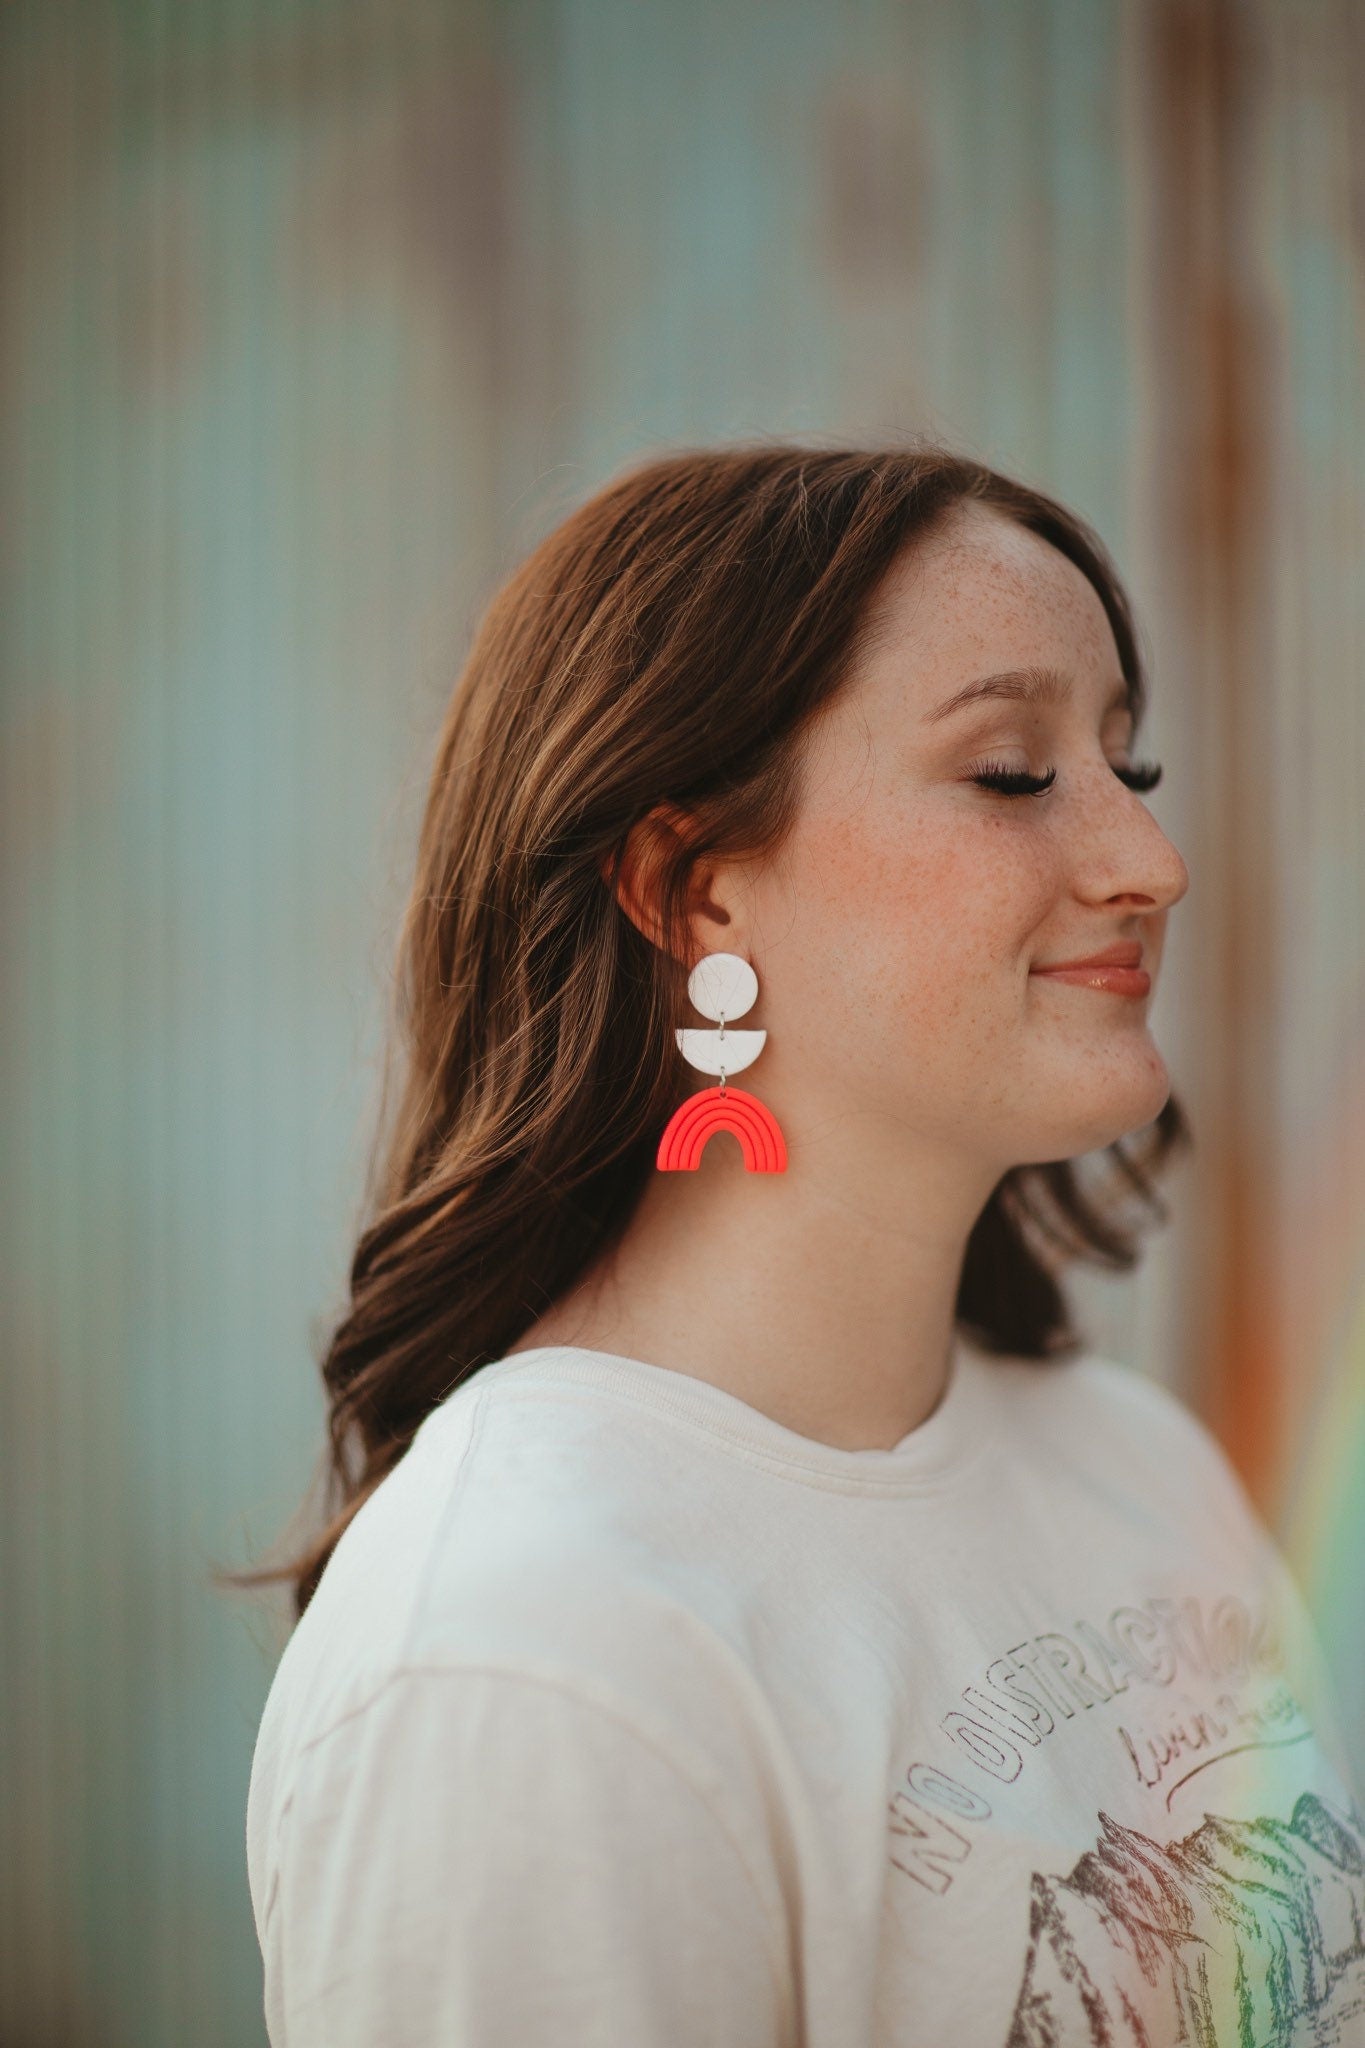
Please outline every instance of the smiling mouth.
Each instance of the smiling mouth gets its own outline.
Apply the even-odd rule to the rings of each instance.
[[[1143,962],[1143,944],[1139,937],[1131,936],[1122,940],[1113,942],[1090,955],[1074,956],[1068,960],[1038,963],[1038,971],[1049,971],[1114,966],[1137,969]]]
[[[1099,962],[1086,965],[1032,969],[1031,974],[1042,980],[1061,982],[1130,997],[1145,997],[1151,989],[1151,975],[1141,967]]]

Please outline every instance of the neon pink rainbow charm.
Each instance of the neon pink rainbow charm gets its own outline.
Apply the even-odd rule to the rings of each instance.
[[[738,1138],[747,1171],[780,1172],[788,1168],[784,1136],[770,1109],[754,1095],[727,1085],[729,1074],[749,1066],[766,1044],[766,1030],[726,1031],[726,1019],[744,1015],[757,998],[757,977],[744,957],[720,951],[703,957],[691,971],[687,988],[693,1005],[705,1016],[718,1022],[719,1030],[679,1027],[674,1035],[685,1060],[703,1072],[720,1076],[720,1085],[699,1091],[676,1107],[663,1133],[656,1154],[656,1167],[665,1170],[696,1170],[709,1137],[725,1129]]]
[[[665,1170],[696,1170],[707,1140],[717,1131],[728,1130],[738,1137],[747,1171],[778,1172],[787,1170],[787,1153],[781,1129],[765,1104],[745,1091],[728,1086],[705,1089],[686,1099],[673,1113],[659,1143],[655,1165]]]

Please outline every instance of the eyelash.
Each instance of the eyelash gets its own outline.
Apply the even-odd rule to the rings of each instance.
[[[1007,796],[1032,796],[1044,793],[1055,781],[1057,769],[1049,769],[1044,777],[1037,777],[997,762],[986,762],[974,773],[971,780],[981,786]],[[1130,788],[1142,793],[1149,792],[1160,780],[1163,771],[1159,764],[1148,763],[1128,768],[1115,768],[1114,773]]]

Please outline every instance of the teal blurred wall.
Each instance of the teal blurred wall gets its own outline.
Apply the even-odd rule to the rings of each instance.
[[[1148,749],[1167,769],[1151,804],[1192,865],[1152,1018],[1202,1142],[1139,1275],[1077,1284],[1096,1342],[1176,1385],[1219,1429],[1302,1572],[1365,1752],[1365,948],[1365,391],[1365,16],[1347,0],[748,0],[181,0],[181,5],[12,0],[0,15],[3,235],[4,1054],[3,1733],[0,1791],[0,2048],[237,2048],[265,2041],[242,1841],[249,1756],[284,1614],[210,1588],[213,1565],[248,1563],[299,1505],[321,1443],[315,1352],[342,1298],[376,1086],[382,996],[435,729],[474,618],[504,573],[561,513],[637,452],[755,432],[863,436],[927,427],[1060,494],[1099,526],[1133,587],[1154,677]]]

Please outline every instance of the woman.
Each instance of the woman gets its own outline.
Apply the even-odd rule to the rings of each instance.
[[[655,459],[614,482],[554,530],[493,601],[441,735],[402,946],[404,1092],[325,1368],[336,1516],[290,1568],[299,1613],[260,1724],[247,1818],[251,1882],[275,2048],[915,2044],[1290,2041],[1362,1994],[1363,1824],[1318,1642],[1288,1570],[1213,1437],[1171,1393],[1087,1346],[1070,1324],[1059,1275],[1070,1257],[1131,1268],[1136,1238],[1118,1209],[1189,1135],[1146,1015],[1186,864],[1142,801],[1161,771],[1132,755],[1145,692],[1128,602],[1100,541],[1059,504],[974,462],[925,444],[869,451],[763,445]]]

